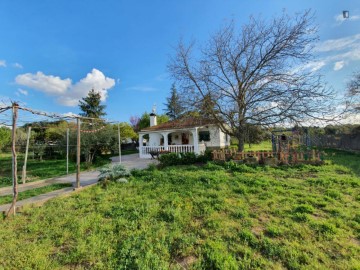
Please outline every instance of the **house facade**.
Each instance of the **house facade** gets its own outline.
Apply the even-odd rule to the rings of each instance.
[[[139,152],[140,158],[151,158],[150,152],[166,151],[179,153],[192,152],[199,154],[203,153],[208,148],[223,148],[230,145],[230,136],[226,135],[214,122],[208,119],[196,118],[186,118],[172,121],[157,125],[156,115],[154,112],[150,114],[150,127],[144,129],[139,132]],[[142,143],[140,142],[146,141],[146,143]]]

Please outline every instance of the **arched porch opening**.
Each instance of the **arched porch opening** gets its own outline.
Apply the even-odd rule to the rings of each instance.
[[[182,130],[172,130],[152,132],[143,132],[139,133],[139,141],[142,141],[145,135],[149,133],[149,139],[146,144],[140,145],[139,150],[139,154],[141,158],[148,158],[152,157],[151,152],[159,152],[157,153],[165,152],[184,153],[191,152],[195,152],[196,154],[200,154],[204,152],[206,147],[204,143],[199,143],[198,128]]]

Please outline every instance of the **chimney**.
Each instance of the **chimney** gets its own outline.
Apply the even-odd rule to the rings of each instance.
[[[156,126],[157,124],[157,117],[155,111],[156,113],[156,108],[154,104],[151,114],[150,112],[150,127],[152,126]]]

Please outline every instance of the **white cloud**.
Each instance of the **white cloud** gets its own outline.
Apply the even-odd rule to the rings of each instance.
[[[343,68],[345,64],[345,61],[339,61],[335,62],[333,70],[336,71],[337,71]]]
[[[11,65],[15,68],[21,69],[24,67],[19,63],[16,62]]]
[[[23,95],[27,96],[28,95],[28,91],[23,89],[19,88],[16,93],[17,96]]]
[[[304,69],[309,69],[313,72],[318,70],[322,68],[326,63],[323,61],[314,61],[309,63],[304,66]]]
[[[86,75],[87,76],[73,85],[71,79],[62,79],[58,76],[46,75],[41,72],[34,74],[28,73],[17,76],[15,80],[18,84],[26,86],[42,92],[49,95],[55,96],[58,103],[67,106],[76,106],[81,98],[85,97],[91,89],[93,89],[101,94],[101,101],[105,101],[108,95],[108,90],[115,85],[115,80],[105,76],[102,72],[94,68],[91,72]]]
[[[348,114],[344,117],[343,118],[340,122],[343,124],[359,124],[360,122],[360,114],[356,113],[352,113]]]
[[[71,84],[71,79],[62,79],[58,76],[46,75],[40,71],[35,74],[28,73],[19,75],[15,78],[16,84],[22,85],[38,90],[47,94],[55,95],[64,94]]]
[[[79,115],[72,112],[69,112],[61,114],[63,117],[78,117]]]
[[[86,77],[82,79],[74,85],[72,85],[68,92],[66,96],[61,96],[58,98],[58,102],[63,105],[68,106],[76,106],[81,98],[86,96],[91,89],[93,89],[100,93],[101,97],[101,101],[105,101],[108,95],[108,90],[115,85],[115,80],[111,78],[107,77],[100,71],[94,68],[91,73],[88,73]]]
[[[338,14],[340,15],[335,15],[334,18],[337,23],[337,25],[339,25],[346,21],[355,21],[360,19],[360,16],[358,15],[353,15],[349,14],[349,18],[345,18],[344,19],[343,14]]]
[[[316,71],[324,66],[329,64],[333,65],[333,70],[337,71],[343,68],[347,65],[351,64],[351,62],[360,60],[360,33],[355,35],[349,36],[337,39],[331,39],[320,42],[315,45],[314,51],[317,55],[319,60],[315,62],[310,62],[302,68],[307,69],[311,69],[311,71]]]
[[[360,38],[360,34],[350,36],[346,37],[337,39],[331,39],[321,42],[320,42],[315,46],[314,51],[317,52],[326,52],[340,50],[350,49],[354,49],[358,47],[359,46]]]
[[[0,60],[0,67],[6,67],[6,61],[4,60]]]

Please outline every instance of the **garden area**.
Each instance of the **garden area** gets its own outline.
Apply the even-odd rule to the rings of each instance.
[[[122,182],[111,181],[88,189],[71,197],[52,200],[40,208],[26,208],[14,218],[1,221],[0,242],[7,244],[0,246],[0,268],[11,269],[206,269],[358,269],[360,265],[358,257],[360,249],[360,215],[358,210],[360,206],[360,154],[328,150],[324,166],[302,164],[291,166],[251,166],[229,162],[202,162],[191,165],[150,167],[146,170],[133,170],[127,180]]]

